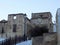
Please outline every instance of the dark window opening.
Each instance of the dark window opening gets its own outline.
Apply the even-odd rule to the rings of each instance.
[[[48,28],[44,26],[45,27],[40,27],[36,26],[34,29],[30,30],[29,34],[30,33],[29,35],[32,37],[41,36],[43,36],[43,33],[48,33]]]
[[[2,32],[0,33],[4,33],[4,28],[2,26]]]
[[[16,29],[17,25],[15,24],[13,24],[13,32],[16,32]]]
[[[49,17],[47,16],[40,15],[40,18],[45,19],[47,19]]]
[[[41,19],[43,16],[44,15],[40,15]]]
[[[46,19],[50,17],[47,16],[43,16],[42,18]]]

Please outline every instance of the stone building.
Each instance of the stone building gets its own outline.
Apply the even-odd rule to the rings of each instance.
[[[25,31],[26,31],[26,21],[27,19],[26,14],[20,13],[18,14],[9,14],[8,16],[8,20],[6,21],[4,20],[0,21],[0,37],[2,37],[6,38],[13,37],[17,35],[18,36],[23,36]]]
[[[50,12],[44,12],[42,13],[32,13],[32,16],[31,21],[33,25],[35,25],[33,29],[32,28],[30,35],[29,33],[31,40],[32,38],[32,45],[57,45],[57,33],[55,32],[53,32],[53,25],[52,20],[52,16]],[[29,32],[30,32],[30,31],[29,30]]]
[[[56,32],[52,32],[48,33],[44,33],[43,36],[32,37],[32,45],[57,45],[57,36]]]
[[[18,35],[23,36],[25,32],[26,36],[28,31],[29,33],[29,29],[30,30],[36,27],[36,26],[41,27],[45,27],[43,26],[47,27],[47,28],[49,32],[53,32],[53,27],[52,20],[52,16],[50,12],[45,12],[41,13],[32,13],[32,17],[33,18],[29,19],[25,16],[27,15],[22,13],[16,14],[9,14],[8,16],[8,20],[6,21],[4,20],[0,21],[0,33],[1,33],[3,29],[3,33],[4,31],[7,37],[9,37],[9,34],[11,38],[13,36],[16,35],[20,36]],[[13,34],[13,35],[12,36],[12,34]]]
[[[1,20],[0,23],[0,37],[6,37],[6,36],[7,26],[8,28],[7,23],[9,21],[3,20]]]
[[[32,25],[34,25],[34,28],[31,29],[28,34],[31,37],[31,35],[30,34],[33,34],[34,33],[35,36],[35,31],[38,30],[38,33],[40,31],[41,34],[41,27],[42,29],[47,29],[47,30],[45,30],[45,32],[47,31],[47,32],[53,32],[53,23],[52,23],[52,16],[50,12],[42,12],[42,13],[32,13],[32,17],[30,21]],[[30,32],[33,32],[33,33],[30,33]],[[30,34],[29,34],[30,33]]]
[[[52,16],[50,12],[45,12],[41,13],[32,13],[32,17],[31,22],[37,26],[41,27],[46,26],[49,30],[49,32],[53,32],[53,25],[52,20]]]
[[[18,35],[23,36],[24,34],[24,32],[25,28],[24,30],[25,24],[25,22],[26,14],[25,14],[19,13],[21,14],[9,14],[8,17],[8,26],[7,33],[8,31],[11,36],[13,36],[15,35],[20,36]],[[12,34],[13,32],[13,35]]]
[[[53,36],[51,38],[52,38],[56,36],[56,33],[53,33],[53,23],[52,23],[52,16],[50,12],[42,12],[42,13],[32,13],[32,18],[31,19],[29,19],[26,17],[26,14],[23,14],[23,13],[18,13],[18,14],[10,14],[8,15],[8,20],[6,21],[6,20],[2,20],[2,21],[0,21],[0,37],[3,37],[3,38],[10,38],[10,37],[20,36],[23,37],[23,36],[26,36],[27,39],[32,39],[33,42],[33,45],[35,45],[35,42],[37,45],[41,43],[42,44],[43,43],[43,45],[46,43],[46,40],[49,40],[49,37],[50,37],[49,35]],[[39,42],[37,40],[39,40]],[[55,43],[56,41],[54,42]],[[45,39],[47,39],[45,40]],[[46,33],[47,33],[47,34]],[[46,34],[46,35],[45,34]],[[56,38],[55,38],[56,39]],[[36,41],[35,40],[36,40]],[[37,41],[37,42],[36,42]],[[45,42],[44,42],[45,41]],[[49,41],[48,41],[49,42]]]

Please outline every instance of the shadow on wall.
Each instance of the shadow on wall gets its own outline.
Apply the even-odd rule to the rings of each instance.
[[[48,33],[48,29],[49,30],[46,26],[41,27],[37,26],[36,27],[30,30],[29,33],[31,37],[42,36],[43,36],[43,33]]]

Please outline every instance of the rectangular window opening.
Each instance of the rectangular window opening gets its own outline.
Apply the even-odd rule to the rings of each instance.
[[[16,29],[17,25],[15,24],[13,24],[13,32],[16,32]]]

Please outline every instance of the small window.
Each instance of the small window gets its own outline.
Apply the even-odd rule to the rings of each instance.
[[[16,32],[16,26],[17,28],[16,24],[13,24],[13,32]]]
[[[15,15],[13,19],[16,19],[16,17]]]
[[[41,18],[43,15],[40,15]]]
[[[4,28],[2,26],[2,30],[1,33],[4,33]]]

